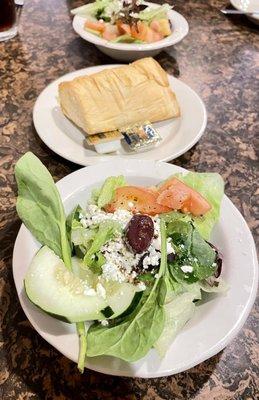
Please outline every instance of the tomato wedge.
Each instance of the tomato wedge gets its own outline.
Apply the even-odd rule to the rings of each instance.
[[[155,31],[149,27],[147,23],[139,21],[138,20],[137,25],[133,24],[131,27],[131,35],[132,37],[143,41],[149,43],[155,42],[160,40],[164,37],[160,33]]]
[[[106,24],[105,27],[105,29],[102,34],[102,37],[106,40],[110,41],[116,39],[119,35],[119,34],[117,26],[109,24]]]
[[[175,210],[181,210],[182,212],[189,213],[193,214],[195,216],[199,216],[203,215],[211,209],[211,206],[208,202],[202,195],[185,184],[175,177],[164,183],[159,189],[159,195],[156,200],[159,205],[168,207]]]
[[[186,190],[182,190],[182,188],[174,187],[165,190],[161,192],[157,198],[157,203],[168,207],[171,209],[176,210],[182,210],[186,203],[190,198],[190,193]]]
[[[101,33],[104,32],[105,28],[105,24],[103,22],[95,21],[97,22],[93,21],[86,21],[84,26],[86,27],[84,28],[90,28],[88,29],[94,30]]]
[[[203,215],[208,212],[211,208],[211,206],[204,197],[197,192],[196,191],[192,191],[190,200],[189,201],[185,206],[194,216],[199,216]]]
[[[169,212],[170,208],[166,206],[158,204],[156,200],[157,195],[150,190],[145,188],[133,186],[125,186],[116,189],[115,196],[114,200],[104,208],[108,212],[113,212],[118,209],[124,209],[130,211],[134,213],[138,213],[138,212],[149,215],[154,215]]]
[[[117,20],[116,23],[118,30],[120,35],[129,34],[127,35],[131,36],[131,28],[129,24],[124,23],[120,20]]]

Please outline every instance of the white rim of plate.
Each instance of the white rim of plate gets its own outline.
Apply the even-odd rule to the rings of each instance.
[[[258,282],[258,265],[256,249],[253,237],[247,224],[242,215],[227,196],[224,194],[224,202],[231,207],[233,212],[236,216],[236,218],[240,219],[244,226],[251,245],[253,264],[253,280],[249,297],[245,305],[245,310],[242,311],[242,316],[238,318],[231,330],[225,334],[224,338],[214,345],[200,357],[199,356],[187,364],[182,364],[176,369],[172,368],[162,372],[147,374],[130,374],[126,371],[121,370],[117,371],[111,371],[111,369],[103,367],[96,367],[89,364],[85,366],[92,370],[110,375],[130,377],[149,378],[155,378],[167,376],[183,372],[203,362],[217,354],[227,346],[236,336],[243,326],[252,308],[256,297]],[[50,344],[62,354],[73,361],[77,362],[76,357],[71,358],[66,351],[60,349],[48,341],[46,332],[38,331],[37,326],[26,307],[21,300],[17,285],[18,280],[15,271],[15,266],[18,262],[20,255],[16,253],[26,229],[23,223],[16,237],[13,253],[12,266],[14,280],[20,303],[26,316],[36,331]],[[128,161],[123,159],[117,159],[111,166],[116,169],[116,164],[121,167],[123,165],[124,170],[128,169],[132,171],[140,170],[143,167],[151,166],[157,168],[167,168],[167,173],[184,172],[190,172],[184,168],[162,162],[153,162],[149,160],[132,160]],[[68,175],[57,182],[57,186],[61,194],[62,200],[64,201],[74,193],[75,178],[84,177],[86,171],[95,173],[94,166],[82,168]],[[105,164],[112,164],[109,162],[98,165],[105,170]],[[83,189],[81,184],[80,189]],[[32,238],[34,237],[30,234]]]
[[[252,11],[259,11],[259,3],[258,1],[258,6],[256,10],[252,10],[242,6],[242,0],[230,0],[230,2],[235,9],[242,11],[248,11],[252,13],[254,12]],[[248,18],[254,20],[258,21],[259,19],[259,15],[257,14],[253,14],[251,15],[247,15]],[[248,6],[250,1],[249,1],[244,4],[247,6]]]
[[[144,44],[138,44],[114,43],[110,42],[91,33],[86,31],[83,26],[86,18],[76,15],[73,19],[73,28],[78,35],[89,42],[99,46],[116,50],[137,52],[140,51],[150,51],[165,48],[173,45],[177,43],[183,39],[187,35],[189,31],[189,26],[187,20],[179,13],[173,10],[168,11],[168,16],[174,30],[171,35],[159,41],[154,43]],[[144,3],[154,8],[161,6],[159,4],[146,2]]]
[[[124,64],[109,64],[107,65],[93,66],[70,72],[58,78],[46,86],[39,95],[33,107],[33,122],[37,133],[41,140],[54,152],[60,156],[78,165],[85,166],[95,165],[99,162],[104,162],[120,158],[137,159],[138,155],[141,159],[141,154],[147,154],[155,150],[154,148],[142,153],[134,154],[98,154],[96,151],[96,154],[92,156],[86,156],[78,152],[76,156],[72,156],[67,150],[72,144],[82,151],[83,147],[74,141],[63,132],[63,142],[59,144],[58,148],[53,141],[53,136],[45,133],[46,129],[42,129],[41,123],[38,121],[38,117],[41,113],[41,105],[42,99],[52,88],[52,86],[57,86],[61,81],[72,79],[79,75],[95,73],[106,68],[112,68],[121,66]],[[207,125],[207,114],[205,104],[198,94],[189,86],[180,80],[168,74],[169,79],[178,83],[186,90],[190,92],[197,102],[202,111],[202,123],[197,133],[190,142],[180,149],[172,154],[156,159],[150,159],[153,161],[163,161],[165,162],[170,161],[180,156],[189,150],[199,141],[205,130]],[[163,140],[162,143],[155,148],[159,155],[159,149],[163,144]]]

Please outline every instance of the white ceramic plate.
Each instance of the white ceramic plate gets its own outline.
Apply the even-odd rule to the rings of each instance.
[[[247,12],[258,12],[259,10],[259,0],[230,0],[230,2],[232,5],[234,7],[239,10]],[[254,23],[259,24],[259,14],[254,14],[252,15],[248,15],[247,17],[254,22]]]
[[[224,260],[222,277],[231,285],[227,295],[219,295],[197,307],[196,314],[180,333],[169,349],[164,359],[160,360],[155,351],[151,350],[147,356],[141,360],[131,364],[112,357],[98,357],[86,360],[88,368],[108,374],[135,377],[158,377],[174,374],[188,369],[200,363],[219,352],[231,341],[241,328],[249,313],[255,298],[258,279],[256,252],[252,236],[246,223],[241,215],[229,199],[224,195],[220,220],[214,229],[211,241],[219,248],[223,255]],[[173,165],[140,160],[120,160],[116,160],[81,169],[60,180],[57,185],[64,203],[67,214],[77,204],[85,205],[93,187],[100,185],[107,176],[125,174],[129,183],[140,185],[154,185],[176,172],[185,171],[181,168]],[[78,339],[74,325],[66,324],[43,313],[31,303],[24,294],[23,281],[28,266],[40,246],[26,228],[22,225],[16,240],[13,257],[13,274],[16,287],[23,310],[38,333],[59,351],[70,359],[76,362],[78,354]]]
[[[35,104],[33,112],[33,119],[36,130],[43,142],[52,150],[61,156],[71,161],[84,166],[96,164],[96,163],[109,160],[114,160],[119,157],[130,159],[136,158],[140,159],[166,161],[174,159],[187,151],[199,140],[205,129],[207,121],[206,109],[200,97],[188,86],[176,78],[169,76],[170,84],[177,97],[181,110],[181,117],[153,124],[163,139],[161,143],[156,147],[148,151],[140,153],[127,153],[119,152],[106,155],[100,155],[93,149],[84,147],[84,141],[85,137],[81,130],[65,117],[61,110],[58,101],[58,87],[59,83],[84,75],[89,75],[107,68],[111,68],[119,65],[108,65],[87,68],[67,74],[58,79],[46,87],[39,96]]]
[[[171,10],[167,13],[172,26],[172,34],[169,36],[157,42],[148,44],[141,44],[113,43],[88,32],[84,29],[84,25],[86,18],[76,15],[73,20],[73,27],[77,34],[89,42],[94,44],[104,53],[118,60],[125,61],[130,61],[134,59],[142,58],[148,56],[154,56],[163,50],[179,42],[188,34],[189,28],[187,21],[182,15],[175,11]],[[149,3],[144,3],[152,8],[156,8],[160,6],[159,4]]]

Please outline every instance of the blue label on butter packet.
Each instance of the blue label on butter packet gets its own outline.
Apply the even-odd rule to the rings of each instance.
[[[149,147],[154,146],[159,143],[162,139],[161,137],[155,129],[150,122],[146,122],[142,124],[136,124],[132,126],[125,128],[120,129],[120,133],[121,132],[126,142],[132,150],[140,150]]]

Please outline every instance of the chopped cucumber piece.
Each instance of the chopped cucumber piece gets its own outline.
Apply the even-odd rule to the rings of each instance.
[[[85,27],[84,29],[90,33],[95,35],[99,37],[101,37],[101,33],[99,31]]]
[[[127,34],[126,34],[119,36],[115,39],[111,41],[114,43],[135,43],[140,44],[145,43],[144,41],[134,38],[131,36]]]

